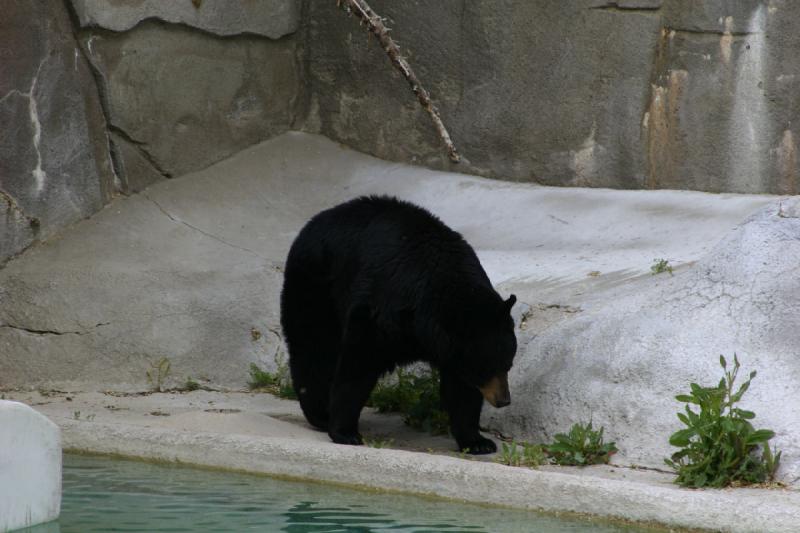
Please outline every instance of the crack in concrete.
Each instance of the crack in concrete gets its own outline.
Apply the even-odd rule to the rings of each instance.
[[[36,329],[7,323],[5,324],[0,324],[0,328],[12,329],[18,331],[20,331],[35,335],[46,336],[78,335],[79,336],[91,334],[92,330],[76,331],[62,331],[43,329]],[[102,322],[95,325],[92,329],[94,329],[111,324],[109,322]]]
[[[166,216],[171,220],[177,223],[181,224],[206,236],[220,243],[233,248],[250,253],[262,259],[267,259],[253,250],[252,250],[229,242],[219,237],[176,217],[167,211],[162,205],[147,194],[142,191],[141,195],[150,201]]]

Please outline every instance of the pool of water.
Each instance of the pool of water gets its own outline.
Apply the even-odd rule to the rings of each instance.
[[[23,531],[30,533],[148,532],[317,532],[395,532],[399,533],[552,532],[641,532],[645,529],[554,518],[535,513],[452,503],[408,496],[353,490],[332,486],[285,481],[265,477],[93,457],[67,455],[64,460],[62,514],[57,522]]]

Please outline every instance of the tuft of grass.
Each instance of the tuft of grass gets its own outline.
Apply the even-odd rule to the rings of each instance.
[[[169,358],[163,357],[157,361],[150,363],[150,369],[146,371],[147,380],[153,390],[157,392],[162,392],[164,383],[170,372],[171,368],[171,364]]]
[[[390,447],[393,443],[394,439],[389,438],[389,439],[376,438],[374,439],[365,439],[364,442],[368,447],[377,448],[386,448]]]
[[[575,423],[568,433],[555,434],[555,443],[544,446],[544,450],[549,454],[555,464],[564,465],[583,466],[597,464],[607,464],[611,456],[618,451],[614,442],[604,443],[603,433],[605,428],[594,429],[591,421],[587,424]]]
[[[511,441],[509,444],[505,442],[501,443],[501,449],[494,461],[508,466],[536,468],[548,462],[548,458],[543,446],[524,442]]]
[[[673,275],[673,267],[670,265],[668,260],[662,258],[660,259],[654,259],[654,263],[650,268],[652,275],[655,275],[667,272],[671,275]]]
[[[774,431],[766,429],[756,430],[750,421],[756,417],[755,413],[735,407],[758,374],[753,370],[746,381],[736,388],[735,383],[741,366],[735,353],[733,368],[728,370],[726,359],[720,354],[720,362],[724,375],[716,386],[702,387],[695,383],[690,383],[690,393],[676,396],[678,401],[686,404],[684,412],[676,414],[680,421],[687,427],[672,434],[669,440],[670,444],[681,449],[664,462],[677,472],[675,483],[685,487],[724,487],[735,485],[760,484],[773,481],[780,462],[781,452],[771,449],[768,441],[774,437]],[[689,406],[696,406],[697,412]]]
[[[398,368],[395,372],[396,379],[392,381],[384,380],[378,383],[367,402],[367,406],[374,407],[381,413],[392,412],[398,412],[402,414],[404,422],[411,427],[434,434],[449,434],[449,418],[446,412],[441,408],[441,404],[438,372],[432,368],[431,373],[418,376],[402,369]]]
[[[251,390],[258,390],[271,393],[279,398],[297,400],[297,396],[292,385],[289,369],[284,359],[281,355],[276,355],[276,359],[277,367],[275,373],[273,373],[263,370],[254,363],[251,363],[249,372],[250,376],[249,386]]]

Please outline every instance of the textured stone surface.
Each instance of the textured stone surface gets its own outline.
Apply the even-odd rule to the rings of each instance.
[[[66,9],[61,2],[22,2],[3,0],[0,5],[3,15],[0,19],[0,188],[0,263],[38,238],[45,238],[61,227],[87,216],[101,208],[110,198],[114,186],[104,121],[95,85],[86,62],[77,45]]]
[[[33,248],[0,271],[0,376],[0,386],[147,389],[149,365],[166,356],[173,366],[164,386],[182,386],[187,377],[206,378],[218,386],[244,387],[250,361],[272,367],[279,347],[278,295],[282,281],[281,266],[294,235],[309,217],[322,209],[360,194],[390,193],[427,206],[458,230],[474,245],[491,279],[514,293],[534,310],[528,328],[541,321],[557,321],[578,315],[588,295],[629,284],[648,272],[654,256],[668,257],[677,268],[698,258],[735,223],[770,199],[681,192],[571,190],[490,181],[383,162],[346,149],[321,137],[294,133],[282,135],[201,172],[157,184],[142,194],[123,199],[55,241]],[[254,340],[250,329],[257,328],[262,335]]]
[[[33,526],[54,520],[59,517],[61,500],[61,436],[58,426],[27,405],[15,401],[0,400],[0,451],[0,533]]]
[[[424,85],[430,90],[457,146],[469,162],[453,168],[445,157],[430,122],[376,43],[332,4],[309,1],[307,27],[310,90],[305,127],[381,157],[501,178],[557,185],[692,189],[705,191],[795,193],[797,189],[797,130],[798,34],[791,26],[800,15],[800,4],[787,1],[598,0],[523,2],[397,2],[375,0],[371,5],[385,17]]]
[[[183,24],[202,30],[224,36],[250,33],[276,39],[296,31],[300,17],[300,0],[242,0],[235,2],[224,0],[173,0],[167,1],[157,0],[71,0],[82,27],[95,26],[115,31],[126,31],[147,19],[158,19],[166,22]]]
[[[203,168],[235,152],[288,129],[293,121],[295,100],[301,89],[295,54],[296,41],[292,38],[275,41],[252,35],[222,38],[177,25],[149,20],[122,34],[89,31],[82,33],[82,44],[98,73],[104,95],[122,182],[127,191],[135,191],[166,176],[176,176]]]
[[[676,394],[687,393],[689,381],[711,386],[720,380],[719,354],[731,360],[736,352],[743,365],[742,376],[755,369],[759,373],[743,400],[743,407],[756,412],[755,426],[776,430],[774,445],[783,450],[782,477],[795,483],[800,477],[800,418],[794,401],[800,376],[797,347],[800,343],[800,315],[797,301],[800,290],[800,220],[797,215],[800,197],[771,204],[732,231],[709,254],[689,268],[670,275],[651,276],[601,300],[583,303],[583,313],[544,330],[520,353],[510,380],[515,402],[506,410],[488,412],[486,423],[506,432],[538,441],[547,440],[575,422],[590,420],[607,428],[606,437],[621,444],[621,460],[656,467],[662,466],[662,459],[674,452],[666,438],[682,426],[674,414],[684,407],[673,399]]]

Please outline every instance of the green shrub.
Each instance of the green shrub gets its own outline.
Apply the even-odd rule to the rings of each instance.
[[[567,434],[556,434],[554,443],[544,447],[545,451],[549,454],[555,463],[559,465],[568,465],[583,466],[597,464],[605,464],[609,462],[610,456],[618,451],[614,442],[604,443],[603,438],[604,427],[594,430],[591,421],[587,424],[575,423]]]
[[[395,372],[396,379],[391,381],[383,380],[377,384],[366,405],[376,408],[380,413],[393,412],[402,413],[404,422],[411,427],[429,432],[433,434],[447,434],[449,430],[449,418],[446,412],[441,409],[441,404],[438,372],[432,369],[430,373],[419,376],[399,368]]]
[[[669,439],[670,445],[682,448],[664,461],[678,473],[675,482],[685,487],[725,487],[734,484],[752,484],[772,481],[780,460],[781,452],[771,450],[768,442],[774,435],[773,431],[765,429],[755,430],[750,421],[755,418],[755,413],[735,407],[749,387],[752,379],[756,378],[756,371],[751,372],[748,379],[734,392],[734,386],[740,366],[738,359],[734,353],[733,370],[728,370],[725,358],[720,355],[720,364],[725,374],[716,387],[701,387],[695,383],[690,384],[691,394],[675,396],[677,400],[686,404],[684,413],[677,413],[678,419],[688,427],[674,433]],[[696,405],[700,412],[693,411],[691,405]]]

